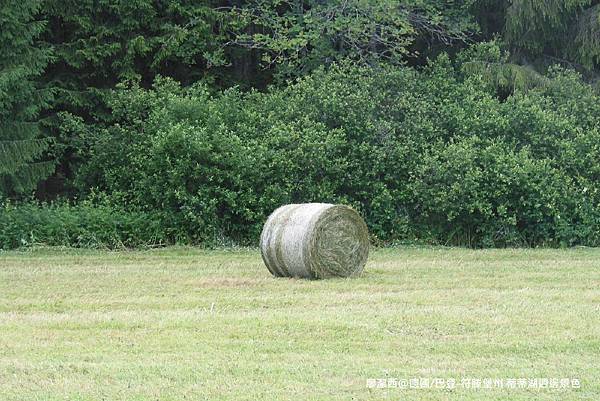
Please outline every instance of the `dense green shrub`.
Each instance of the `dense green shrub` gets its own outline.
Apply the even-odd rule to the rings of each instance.
[[[158,81],[153,92],[135,87],[115,94],[110,103],[114,110],[115,123],[91,134],[93,141],[82,146],[86,153],[81,156],[89,161],[79,175],[81,189],[92,187],[109,194],[113,202],[147,211],[157,211],[168,224],[168,232],[181,241],[196,243],[212,242],[221,238],[232,238],[241,242],[258,234],[260,228],[256,223],[262,220],[267,212],[281,204],[309,197],[315,200],[333,196],[336,192],[331,186],[337,173],[336,159],[340,158],[339,135],[322,124],[309,120],[293,122],[277,121],[264,114],[256,114],[244,106],[256,101],[256,96],[230,91],[215,99],[202,87],[195,87],[183,93],[172,81]]]
[[[422,230],[437,239],[446,238],[448,242],[472,245],[509,245],[513,246],[555,244],[570,245],[578,243],[597,243],[598,222],[586,212],[593,206],[590,200],[581,193],[571,177],[551,166],[550,160],[535,159],[527,148],[516,152],[509,146],[499,141],[484,141],[476,137],[470,137],[446,144],[440,143],[429,152],[417,170],[411,184],[417,201],[415,208],[420,212],[416,216],[416,223],[420,225]],[[596,229],[596,236],[592,239],[588,232]]]
[[[255,244],[263,222],[270,212],[283,203],[320,201],[351,204],[365,216],[376,243],[410,240],[477,246],[554,245],[598,244],[600,240],[599,176],[600,156],[600,98],[576,74],[556,69],[548,76],[547,86],[499,99],[495,87],[442,56],[420,71],[408,67],[374,70],[345,65],[320,70],[284,88],[261,92],[242,92],[236,89],[213,93],[201,84],[184,89],[170,79],[158,79],[150,91],[131,83],[116,90],[106,100],[112,111],[109,121],[91,126],[66,113],[62,124],[81,138],[78,157],[86,161],[78,172],[76,181],[83,199],[97,193],[103,194],[102,207],[135,211],[114,219],[147,216],[156,226],[156,241],[144,231],[127,241],[109,228],[107,243],[177,242],[209,245],[226,241]]]
[[[376,242],[419,240],[476,246],[599,244],[600,176],[599,18],[600,0],[571,0],[563,8],[558,0],[480,1],[257,1],[116,1],[28,0],[7,3],[0,13],[0,196],[13,202],[34,195],[37,200],[68,199],[70,203],[7,203],[4,248],[38,241],[86,246],[135,246],[147,243],[255,243],[266,214],[285,202],[323,201],[351,204],[364,215]],[[55,228],[51,216],[69,227],[65,233]],[[132,222],[140,217],[152,222],[147,226]]]
[[[0,207],[0,249],[8,249],[39,244],[55,246],[67,246],[101,248],[137,247],[169,244],[173,241],[166,234],[163,224],[155,214],[131,211],[89,202],[80,202],[77,206],[62,202],[41,205],[32,201],[19,204],[5,203]]]

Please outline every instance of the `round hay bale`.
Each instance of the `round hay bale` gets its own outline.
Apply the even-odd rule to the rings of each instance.
[[[347,206],[322,203],[308,203],[304,204],[290,204],[278,208],[268,218],[263,228],[260,241],[261,254],[265,264],[273,275],[279,277],[317,278],[346,277],[362,272],[368,256],[369,245],[368,230],[364,221],[355,210]]]

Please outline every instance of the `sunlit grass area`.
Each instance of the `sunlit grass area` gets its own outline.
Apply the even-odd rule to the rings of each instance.
[[[152,251],[114,252],[49,249],[0,253],[0,392],[2,400],[358,400],[484,399],[493,400],[600,400],[600,249],[552,250],[474,250],[439,248],[400,248],[373,251],[362,277],[316,281],[273,278],[264,266],[257,249],[207,251],[182,247]],[[520,379],[577,379],[581,385],[564,388],[516,388],[468,389],[460,385],[464,379]],[[395,379],[456,379],[456,388],[393,388]],[[371,388],[371,379],[386,379],[386,388]]]

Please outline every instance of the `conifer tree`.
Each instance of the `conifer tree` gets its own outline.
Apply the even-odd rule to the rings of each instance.
[[[485,43],[480,43],[464,55],[463,71],[481,76],[502,91],[526,90],[544,85],[547,81],[544,74],[549,67],[557,64],[563,67],[576,70],[590,81],[600,79],[600,0],[479,0],[473,7],[481,29],[481,39],[492,41]]]
[[[505,38],[515,52],[523,57],[548,59],[549,63],[561,62],[579,64],[584,67],[591,70],[600,65],[600,1],[596,0],[513,0],[511,4],[506,10],[505,29]]]
[[[40,161],[39,158],[48,147],[48,141],[41,137],[38,120],[40,111],[47,105],[50,97],[48,90],[38,87],[35,80],[43,71],[50,57],[50,50],[41,46],[36,40],[44,28],[44,23],[34,19],[42,3],[38,0],[1,0],[0,15],[0,195],[7,196],[34,189],[38,181],[48,176],[53,168],[53,163]]]

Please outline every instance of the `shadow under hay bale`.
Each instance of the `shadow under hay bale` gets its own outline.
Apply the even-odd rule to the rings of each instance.
[[[367,226],[359,214],[353,209],[347,206],[322,203],[308,203],[304,204],[289,204],[276,209],[268,218],[263,228],[260,241],[261,254],[266,266],[273,275],[279,277],[320,278],[337,277],[347,277],[361,273],[368,257],[369,247],[369,239]]]

